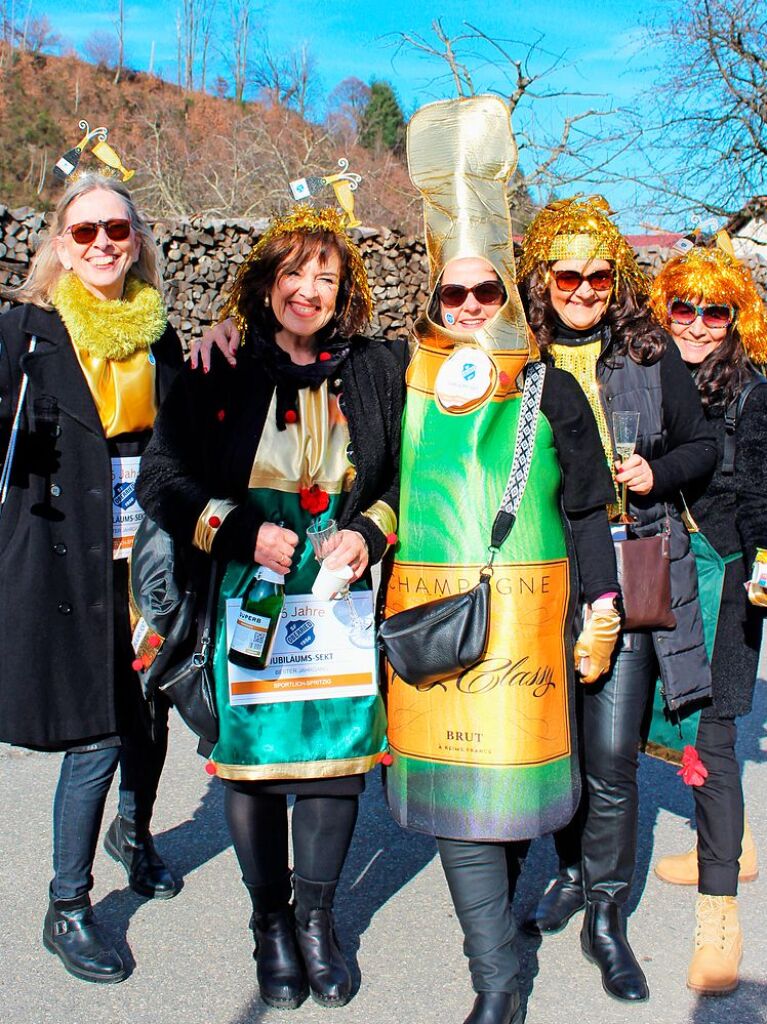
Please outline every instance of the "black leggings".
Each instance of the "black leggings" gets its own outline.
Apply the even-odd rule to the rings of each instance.
[[[240,783],[227,783],[225,787],[225,813],[245,884],[250,887],[279,884],[289,872],[287,796],[260,792],[257,787],[250,788]],[[296,796],[292,819],[294,873],[305,879],[318,882],[335,882],[340,876],[352,838],[358,814],[358,796]]]
[[[736,896],[743,829],[743,797],[739,767],[735,755],[737,728],[734,720],[704,715],[701,717],[696,742],[698,753],[709,773],[703,785],[693,787],[698,837],[699,892],[706,894]]]

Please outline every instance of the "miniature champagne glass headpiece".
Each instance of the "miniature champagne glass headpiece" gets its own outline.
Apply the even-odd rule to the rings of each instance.
[[[109,170],[101,172],[110,176],[118,177],[124,182],[129,181],[136,172],[125,167],[119,155],[107,141],[109,132],[105,126],[91,129],[87,121],[80,120],[78,126],[83,135],[79,142],[60,157],[53,169],[54,175],[62,181],[69,181],[80,172],[78,168],[82,156],[90,145],[91,153]]]

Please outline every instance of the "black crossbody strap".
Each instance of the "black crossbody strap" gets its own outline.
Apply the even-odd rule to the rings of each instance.
[[[528,365],[526,373],[512,466],[507,485],[499,510],[494,520],[491,537],[491,547],[496,550],[505,542],[514,524],[526,486],[531,466],[546,368],[542,362],[535,362]]]
[[[213,621],[217,590],[217,563],[212,560],[208,587],[205,611],[199,643],[199,648],[193,656],[193,662],[197,667],[201,667],[208,663],[213,627]]]
[[[736,441],[736,429],[747,400],[752,391],[757,387],[767,382],[764,376],[758,374],[748,382],[740,393],[730,404],[726,409],[724,418],[725,428],[725,433],[723,457],[721,472],[726,475],[733,475],[735,467]]]

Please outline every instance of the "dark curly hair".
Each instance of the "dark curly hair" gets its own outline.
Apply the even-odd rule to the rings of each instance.
[[[657,322],[643,297],[639,297],[629,282],[619,279],[616,290],[606,309],[602,322],[610,328],[612,343],[610,355],[627,355],[635,362],[642,365],[651,365],[661,358],[669,342],[669,335]],[[543,354],[557,339],[557,317],[552,304],[549,291],[549,265],[541,262],[524,281],[524,297],[528,320]]]
[[[703,407],[707,411],[716,409],[723,410],[735,400],[754,373],[758,372],[746,354],[735,323],[731,327],[723,341],[699,363],[693,372]]]

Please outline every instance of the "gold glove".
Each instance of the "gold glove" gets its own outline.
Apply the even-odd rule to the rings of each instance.
[[[585,617],[584,625],[574,647],[576,667],[580,673],[581,681],[586,684],[594,682],[609,669],[612,656],[621,628],[620,614],[615,607],[612,598],[599,598],[591,607]]]
[[[767,588],[749,581],[747,591],[748,595],[748,599],[752,605],[767,608]]]

